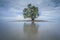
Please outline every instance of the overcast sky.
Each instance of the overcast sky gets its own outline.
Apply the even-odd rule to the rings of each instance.
[[[42,15],[47,15],[47,16],[51,14],[52,14],[52,15],[57,13],[57,15],[60,15],[60,0],[0,0],[0,17],[14,17],[20,15],[21,17],[23,13],[23,9],[27,6],[27,4],[31,3],[33,5],[37,6],[39,9],[39,13],[44,14]]]

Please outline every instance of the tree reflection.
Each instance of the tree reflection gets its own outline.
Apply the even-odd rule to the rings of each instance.
[[[29,39],[35,38],[37,33],[38,33],[38,24],[34,23],[24,23],[24,32],[25,34],[28,38]]]

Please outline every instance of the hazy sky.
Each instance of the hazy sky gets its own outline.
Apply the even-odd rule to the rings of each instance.
[[[23,9],[27,6],[27,4],[31,3],[32,5],[36,5],[39,9],[39,13],[43,14],[48,16],[48,15],[52,14],[52,15],[56,13],[58,13],[59,16],[60,14],[59,15],[60,11],[60,0],[0,0],[0,17],[14,17],[20,15],[20,17],[23,13]]]

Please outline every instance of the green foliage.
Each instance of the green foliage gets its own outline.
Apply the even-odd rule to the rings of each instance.
[[[29,18],[34,19],[38,17],[39,15],[38,11],[38,7],[33,6],[30,4],[28,4],[27,8],[24,8],[23,12],[24,18]]]

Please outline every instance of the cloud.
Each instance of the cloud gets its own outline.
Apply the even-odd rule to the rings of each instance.
[[[40,13],[43,15],[49,15],[53,13],[58,13],[59,12],[60,14],[59,10],[60,12],[60,5],[59,7],[60,2],[59,4],[60,1],[58,0],[53,1],[55,0],[0,0],[0,16],[16,16],[24,14],[23,13],[23,9],[28,6],[26,5],[30,3],[33,5],[38,6],[39,10],[39,14]],[[56,5],[56,7],[54,6]],[[57,3],[58,4],[56,4],[56,3]]]
[[[56,7],[59,6],[60,6],[60,0],[51,0],[53,3],[54,1],[54,3]]]

